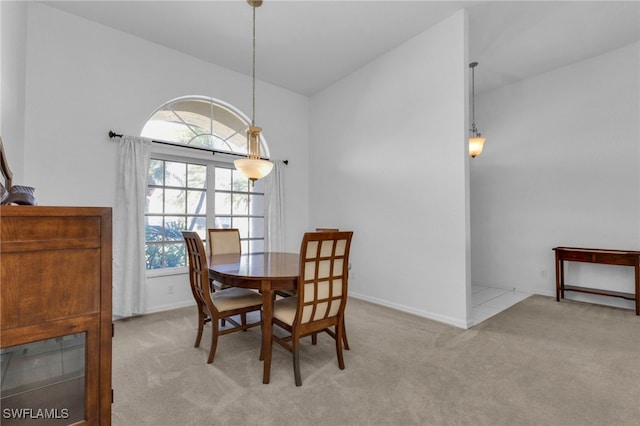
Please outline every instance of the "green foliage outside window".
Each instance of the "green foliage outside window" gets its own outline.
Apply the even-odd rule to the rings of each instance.
[[[158,226],[147,225],[145,228],[146,240],[148,242],[146,246],[146,270],[169,268],[186,267],[186,255],[184,243],[179,242],[168,244],[154,244],[149,242],[163,242],[162,234],[163,228]],[[174,222],[171,222],[166,225],[165,232],[165,240],[183,241],[181,232],[183,229]]]
[[[146,242],[145,253],[147,270],[183,267],[186,266],[185,248],[181,232],[183,230],[194,230],[203,233],[206,228],[206,166],[180,162],[151,159],[147,183],[147,196],[145,234]]]

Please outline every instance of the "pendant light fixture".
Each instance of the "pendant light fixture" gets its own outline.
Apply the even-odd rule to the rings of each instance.
[[[268,175],[271,171],[273,167],[273,163],[267,160],[261,159],[260,154],[261,139],[260,136],[262,128],[255,126],[255,65],[256,59],[255,14],[256,8],[262,6],[262,0],[247,0],[247,3],[252,7],[253,13],[253,47],[252,70],[252,119],[251,124],[247,131],[247,158],[239,159],[234,161],[234,167],[250,180],[254,186],[256,180],[260,179]]]
[[[481,154],[485,140],[485,138],[481,136],[481,134],[476,127],[475,120],[475,101],[474,97],[475,93],[474,80],[474,69],[478,64],[478,62],[473,62],[468,65],[471,69],[471,76],[472,74],[471,83],[472,92],[471,99],[471,114],[472,126],[470,130],[471,133],[469,139],[469,155],[473,158]]]

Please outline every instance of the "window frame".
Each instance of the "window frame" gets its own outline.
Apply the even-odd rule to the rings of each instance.
[[[197,215],[198,218],[204,216],[205,222],[205,226],[208,226],[208,217],[209,211],[208,207],[209,199],[209,166],[204,162],[200,160],[194,160],[185,158],[162,155],[155,155],[152,151],[151,160],[197,165],[202,166],[206,168],[205,185],[204,191],[207,199],[204,209],[204,214]],[[159,214],[157,213],[149,213],[145,212],[145,229],[148,217],[161,218],[164,231],[164,217],[185,217],[188,221],[189,215],[187,212],[175,213],[166,213],[163,206],[163,212]],[[155,269],[144,269],[148,273],[158,271],[186,271],[186,267],[170,267],[172,268],[163,267]],[[157,245],[164,248],[168,244],[183,244],[183,240],[170,240],[168,241],[163,238],[159,243],[152,243],[152,245]],[[184,187],[176,187],[171,185],[167,185],[164,180],[161,185],[155,185],[153,186],[167,190],[183,189],[188,192],[188,186]],[[148,244],[145,240],[145,258]],[[195,192],[200,189],[194,188]],[[188,204],[188,202],[185,198],[185,203]],[[145,188],[149,188],[148,184]],[[185,197],[188,195],[185,192]],[[153,274],[147,276],[153,276]]]
[[[169,144],[152,144],[151,159],[206,165],[207,169],[206,186],[207,199],[205,211],[207,228],[214,228],[216,219],[215,212],[215,167],[234,169],[233,160],[243,157],[247,153],[196,149],[189,149],[195,146],[179,142],[154,137],[152,138],[161,142],[169,142]],[[150,114],[141,129],[141,136],[147,125],[159,111],[178,103],[192,101],[203,102],[209,102],[215,106],[227,110],[245,123],[247,129],[251,122],[250,118],[236,107],[223,101],[208,96],[181,96],[165,102]],[[188,264],[183,267],[151,269],[145,269],[146,276],[150,278],[188,273]],[[269,147],[263,135],[260,135],[262,156],[269,157]],[[266,231],[261,238],[254,238],[240,239],[246,241],[246,246],[250,248],[251,240],[263,240],[262,246],[266,248]],[[266,193],[263,189],[261,193],[263,197],[263,210],[262,217],[266,229],[266,218],[264,212],[264,207],[266,203]],[[211,121],[215,120],[215,116],[211,116]],[[145,253],[147,246],[145,241]]]
[[[216,154],[214,159],[205,153],[195,152],[191,155],[184,155],[184,149],[180,147],[175,147],[160,145],[152,146],[151,159],[180,162],[203,165],[207,167],[207,199],[205,211],[207,228],[214,228],[216,216],[215,213],[215,168],[218,167],[230,169],[234,169],[233,162],[234,157]],[[184,274],[188,272],[188,264],[183,267],[151,269],[145,269],[146,277],[150,278]],[[266,234],[261,238],[250,237],[241,239],[250,245],[250,241],[262,239],[264,244],[266,244]],[[263,200],[266,204],[266,191],[256,193],[263,196]],[[262,218],[264,218],[266,227],[266,217],[263,210]],[[205,242],[205,248],[209,245]],[[226,217],[229,215],[222,215]]]
[[[161,142],[165,142],[175,146],[191,148],[195,148],[216,154],[229,155],[238,158],[248,155],[246,144],[236,150],[222,150],[211,147],[206,147],[190,143],[200,137],[209,135],[221,141],[228,146],[227,138],[217,135],[213,133],[213,123],[209,132],[203,132],[185,142],[176,140],[166,139],[153,134],[144,134],[147,126],[159,112],[168,109],[173,112],[172,106],[177,104],[184,103],[191,101],[196,102],[206,102],[210,103],[211,111],[215,108],[226,110],[231,114],[244,123],[246,130],[250,127],[252,120],[239,109],[228,103],[212,97],[202,96],[182,96],[169,100],[161,105],[147,117],[140,133],[141,137],[146,137]],[[263,134],[260,134],[260,151],[263,158],[270,158],[270,152],[269,147]],[[174,112],[179,121],[184,125],[186,129],[193,130],[193,123],[185,120],[179,114]],[[215,120],[214,114],[208,117],[212,124]],[[247,136],[242,134],[243,139]]]
[[[213,167],[214,173],[212,185],[214,185],[216,180],[215,173],[215,168],[223,168],[231,170],[231,189],[220,189],[215,186],[213,186],[213,194],[214,198],[212,201],[214,209],[213,222],[209,227],[213,228],[217,227],[217,221],[221,219],[230,218],[231,227],[240,229],[241,246],[243,253],[264,251],[266,235],[266,226],[265,207],[266,197],[264,181],[257,181],[254,187],[247,178],[242,179],[246,181],[246,190],[238,190],[233,187],[233,173],[241,174],[233,167],[226,167],[217,165]],[[235,214],[232,200],[230,213],[221,213],[215,214],[216,198],[216,194],[225,194],[230,195],[233,200],[235,196],[243,197],[246,195],[248,204],[246,213]],[[252,224],[252,219],[262,219],[262,236],[251,236]],[[262,209],[261,214],[255,214],[252,210],[252,205],[256,200],[252,199],[256,197],[262,197]],[[234,225],[235,219],[239,220],[246,219],[247,221],[246,237],[243,234],[243,227],[238,225]],[[253,242],[260,242],[258,250],[252,249]]]

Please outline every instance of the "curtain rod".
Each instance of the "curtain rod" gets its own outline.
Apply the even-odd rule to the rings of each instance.
[[[151,140],[152,144],[153,143],[172,146],[176,147],[196,150],[209,152],[213,155],[218,154],[222,154],[241,157],[245,157],[247,155],[230,152],[217,150],[206,148],[186,145],[169,142],[165,141],[155,140]],[[110,130],[108,134],[110,138],[122,138],[124,135],[116,133]],[[284,165],[288,165],[288,160],[283,160]],[[267,158],[261,158],[266,159]]]

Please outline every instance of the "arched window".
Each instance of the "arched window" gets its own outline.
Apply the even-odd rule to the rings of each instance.
[[[230,157],[219,159],[217,155],[205,160],[201,154],[190,156],[188,149],[174,156],[165,152],[152,154],[148,174],[145,218],[146,250],[146,269],[154,271],[168,271],[186,267],[185,247],[180,230],[197,231],[205,242],[208,228],[236,228],[240,229],[242,252],[264,251],[264,197],[263,184],[260,180],[253,186],[246,177],[234,169]],[[231,106],[213,98],[201,97],[183,97],[166,102],[152,114],[141,132],[141,136],[155,140],[243,156],[247,154],[246,131],[250,123],[246,116]],[[262,152],[268,155],[266,143],[261,139]]]
[[[230,105],[213,98],[197,96],[176,98],[164,104],[153,113],[142,130],[141,136],[156,140],[166,141],[189,146],[204,148],[227,153],[247,155],[246,131],[250,124],[250,120],[242,113]],[[261,151],[264,157],[269,157],[269,151],[265,141],[261,135]]]

